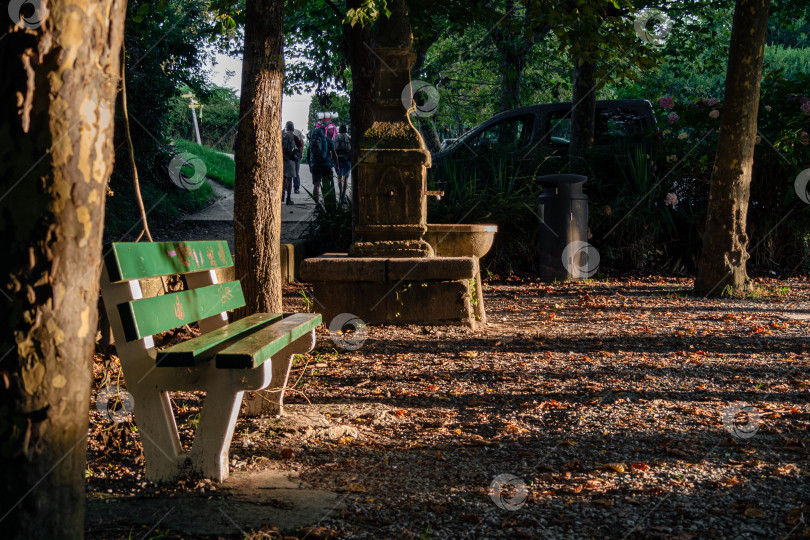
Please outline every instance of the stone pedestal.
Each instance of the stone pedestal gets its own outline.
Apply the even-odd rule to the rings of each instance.
[[[479,275],[478,260],[474,257],[413,258],[357,258],[342,254],[326,254],[302,262],[300,274],[303,280],[312,283],[316,311],[323,314],[324,323],[328,325],[338,314],[349,313],[369,324],[461,325],[474,328],[481,317],[478,312],[480,290],[475,278]]]

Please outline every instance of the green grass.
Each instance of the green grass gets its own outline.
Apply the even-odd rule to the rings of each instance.
[[[174,221],[183,214],[189,214],[200,210],[215,201],[215,195],[210,185],[206,183],[193,190],[186,190],[177,187],[166,177],[159,186],[154,180],[155,173],[169,174],[163,169],[157,171],[142,170],[141,191],[150,226],[161,225]],[[105,216],[105,242],[131,240],[139,234],[141,230],[139,214],[134,203],[135,195],[131,180],[114,174],[110,182],[113,195],[107,197]]]
[[[175,146],[178,152],[188,152],[198,157],[205,163],[207,171],[206,176],[211,179],[215,180],[229,188],[233,189],[235,176],[235,164],[233,159],[211,148],[199,145],[193,142],[179,138],[175,140]]]

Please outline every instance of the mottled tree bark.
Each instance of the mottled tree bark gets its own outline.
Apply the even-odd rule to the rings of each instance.
[[[120,72],[125,8],[124,0],[56,0],[41,3],[41,10],[16,25],[5,22],[0,31],[9,33],[0,41],[0,59],[4,68],[0,89],[0,233],[6,241],[0,264],[0,459],[0,521],[4,538],[83,539],[85,488],[84,477],[92,370],[92,352],[96,331],[103,220],[106,185],[112,169],[114,101]]]
[[[283,0],[247,0],[246,9],[245,39],[240,110],[239,134],[235,151],[236,172],[234,198],[235,263],[237,276],[241,281],[247,305],[240,313],[281,312],[281,280],[280,265],[281,207],[283,168],[281,141],[281,112],[284,69],[283,48]]]
[[[429,117],[419,118],[418,123],[419,131],[428,150],[433,153],[439,152],[441,149],[441,142],[433,120]]]
[[[574,63],[573,89],[571,119],[571,138],[569,148],[569,165],[571,172],[581,174],[587,173],[586,157],[593,145],[595,126],[596,96],[595,87],[595,65],[590,61],[575,58]]]
[[[747,216],[756,132],[764,49],[770,0],[737,0],[733,22],[720,133],[715,163],[712,174],[708,206],[707,222],[695,286],[695,293],[702,296],[719,296],[732,290],[736,292],[748,290],[752,287],[746,271],[748,237],[746,231]]]
[[[364,156],[360,152],[360,141],[363,135],[374,123],[373,98],[375,91],[376,58],[370,49],[372,42],[372,26],[357,24],[353,27],[347,25],[347,52],[352,74],[352,89],[350,93],[350,111],[352,130],[352,210],[352,242],[356,241],[354,229],[357,222],[358,194],[357,184],[358,178],[356,167]],[[347,7],[356,9],[362,6],[364,0],[347,0]]]

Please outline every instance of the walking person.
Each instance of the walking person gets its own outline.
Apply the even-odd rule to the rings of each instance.
[[[324,194],[325,201],[328,193],[332,200],[334,198],[333,168],[337,166],[338,160],[333,140],[327,138],[323,129],[319,127],[312,132],[307,154],[308,162],[313,180],[313,197],[317,204],[322,187]]]
[[[295,128],[293,132],[297,138],[296,144],[297,144],[299,151],[299,156],[296,161],[295,172],[295,176],[293,182],[295,195],[300,193],[300,166],[302,158],[304,147],[304,136],[302,132]]]
[[[338,160],[338,186],[340,194],[339,200],[342,205],[346,199],[347,185],[348,178],[351,170],[351,139],[347,131],[347,125],[340,125],[339,132],[334,141]]]
[[[282,201],[283,203],[286,193],[286,204],[290,205],[294,204],[291,198],[293,184],[293,180],[296,174],[295,167],[296,161],[301,159],[301,153],[299,149],[299,144],[294,133],[294,126],[292,122],[287,122],[286,127],[282,134],[283,164],[283,172],[284,178],[283,182]]]

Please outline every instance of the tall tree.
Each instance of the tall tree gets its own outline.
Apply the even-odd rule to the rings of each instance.
[[[234,226],[236,254],[235,261],[237,276],[241,280],[245,294],[247,312],[281,312],[281,276],[280,272],[281,200],[283,173],[281,142],[281,111],[284,70],[283,43],[283,0],[247,0],[239,128],[235,153]]]
[[[707,222],[694,290],[700,296],[720,296],[731,289],[736,292],[749,290],[752,285],[746,270],[748,236],[746,232],[747,216],[756,133],[761,79],[770,0],[737,0],[734,14],[726,78],[725,97],[716,157],[710,187]]]
[[[126,2],[122,0],[55,0],[19,14],[18,24],[5,24],[8,33],[0,42],[0,60],[6,72],[0,83],[0,232],[7,241],[0,264],[2,287],[0,320],[0,513],[4,538],[83,538],[85,489],[84,474],[90,398],[92,350],[95,338],[105,192],[112,166],[114,101],[119,78]]]
[[[497,58],[500,71],[501,93],[499,103],[500,112],[521,106],[521,95],[524,72],[529,58],[529,54],[534,44],[551,29],[547,24],[543,24],[544,17],[539,8],[539,4],[534,2],[527,2],[523,9],[519,10],[519,2],[515,0],[505,0],[505,13],[495,29],[491,34],[497,53]]]
[[[598,63],[608,59],[630,43],[632,51],[644,51],[636,46],[636,39],[625,22],[618,26],[624,31],[605,31],[609,18],[618,18],[627,13],[630,8],[628,1],[598,0],[579,1],[567,0],[561,4],[561,9],[546,5],[546,11],[555,27],[554,31],[561,39],[561,44],[569,50],[573,61],[573,87],[571,121],[571,136],[569,148],[569,165],[572,172],[587,173],[586,157],[593,144],[595,128],[596,91],[611,69],[598,80]]]

